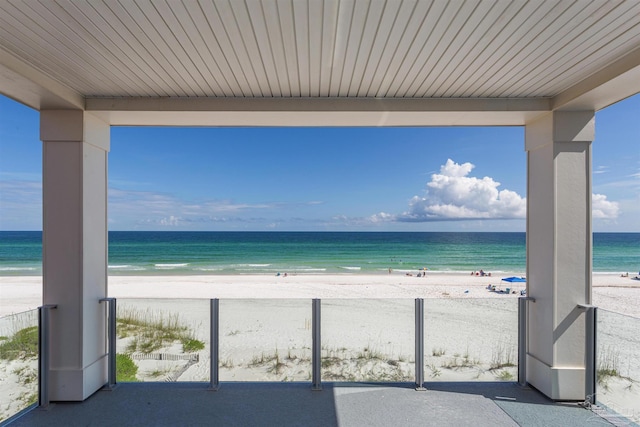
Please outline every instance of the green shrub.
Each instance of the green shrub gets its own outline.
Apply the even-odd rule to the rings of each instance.
[[[126,354],[122,354],[118,353],[116,356],[116,382],[137,382],[138,380],[136,376],[139,367],[135,364],[130,356]]]
[[[182,341],[183,351],[187,353],[195,352],[201,350],[203,350],[205,346],[203,342],[194,338],[183,338]]]

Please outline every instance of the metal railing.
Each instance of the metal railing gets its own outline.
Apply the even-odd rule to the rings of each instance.
[[[116,303],[116,298],[103,298],[99,300],[100,303],[104,302],[108,302],[108,326],[107,330],[108,342],[108,348],[107,352],[108,356],[108,382],[103,389],[108,390],[113,390],[117,384],[116,373],[116,318],[117,314]]]
[[[44,305],[38,308],[39,330],[39,374],[38,403],[40,407],[46,407],[49,403],[50,337],[50,311],[57,308],[57,305]],[[585,312],[585,389],[586,403],[596,404],[596,336],[597,308],[591,305],[581,304],[577,307]],[[312,343],[311,366],[311,386],[313,390],[322,390],[322,358],[321,311],[322,303],[320,299],[312,299],[311,304],[311,339]],[[415,324],[415,390],[425,390],[425,313],[424,300],[416,297],[414,306]],[[220,322],[219,299],[210,299],[210,390],[218,390],[220,386],[219,368],[220,364]],[[535,302],[534,298],[521,296],[518,300],[518,385],[527,386],[527,365],[526,360],[528,348],[527,332],[529,302]],[[99,303],[108,302],[108,382],[104,388],[112,389],[117,385],[116,370],[116,329],[117,307],[115,298],[102,298]]]
[[[211,299],[210,302],[210,390],[217,391],[219,387],[219,299]]]
[[[597,308],[590,305],[579,305],[580,309],[585,310],[586,318],[585,366],[586,370],[585,387],[585,395],[595,404],[596,364],[596,324]],[[40,359],[39,366],[39,406],[49,405],[48,390],[49,352],[49,311],[58,307],[54,305],[46,305],[39,308]],[[418,297],[415,302],[415,390],[424,390],[425,374],[425,358],[424,347],[425,343],[424,300]],[[312,390],[322,390],[321,371],[322,361],[321,350],[322,346],[321,329],[321,299],[313,299],[311,328],[312,340]],[[220,358],[219,333],[219,299],[210,299],[210,390],[218,390],[220,386],[219,373]],[[532,297],[519,297],[518,305],[518,384],[524,387],[527,383],[526,376],[527,369],[526,358],[528,347],[527,337],[528,303],[536,301]],[[117,307],[115,298],[104,298],[99,301],[108,303],[108,382],[104,388],[112,389],[117,385],[116,372],[116,319]]]
[[[578,308],[585,311],[585,397],[585,403],[594,404],[596,403],[596,353],[597,344],[596,340],[597,316],[597,307],[589,304],[579,304]]]
[[[531,297],[519,297],[518,302],[518,384],[521,386],[527,386],[526,371],[526,360],[528,349],[527,331],[528,329],[528,302],[535,302],[535,299]]]
[[[57,305],[49,304],[38,307],[39,333],[38,349],[39,353],[39,366],[38,373],[39,377],[38,394],[38,407],[46,407],[50,404],[49,393],[49,381],[50,359],[50,310],[57,308]]]
[[[577,308],[585,312],[585,397],[585,403],[596,404],[596,356],[597,344],[596,339],[597,311],[597,307],[589,304],[578,304]],[[526,360],[528,349],[528,302],[535,302],[535,299],[531,297],[520,297],[518,303],[518,384],[521,386],[527,386],[527,365]]]
[[[577,307],[585,312],[585,396],[590,403],[596,403],[596,334],[597,308],[591,305],[581,305]],[[312,340],[311,363],[311,385],[313,390],[322,390],[322,358],[321,311],[322,301],[314,298],[311,302],[311,336]],[[415,301],[415,390],[424,390],[425,376],[425,315],[424,300],[418,297]],[[536,300],[531,297],[519,297],[518,302],[518,356],[517,381],[519,385],[526,386],[528,340],[527,335],[529,308],[529,303]],[[219,330],[220,326],[219,299],[210,299],[210,390],[218,390],[220,386],[219,368],[220,364],[220,341]],[[106,388],[112,388],[116,383],[115,349],[116,343],[116,298],[105,298],[100,301],[109,303],[109,325],[108,329],[109,355],[109,381]],[[40,394],[40,405],[48,404],[46,389],[48,384],[47,371],[44,367],[48,365],[48,352],[43,352],[40,364],[41,377]],[[41,311],[41,349],[48,349],[48,311],[57,306],[42,306]]]
[[[322,320],[320,299],[312,299],[312,313],[311,324],[312,346],[312,390],[318,391],[322,389],[321,369],[322,365],[322,347],[321,326]],[[416,299],[415,304],[416,310],[415,315],[416,321],[415,342],[416,350],[415,368],[416,376],[416,389],[423,390],[424,376],[424,303],[423,299]],[[211,299],[212,310],[211,319],[211,390],[217,390],[219,386],[218,376],[219,364],[219,311],[218,307],[219,303],[219,299]]]

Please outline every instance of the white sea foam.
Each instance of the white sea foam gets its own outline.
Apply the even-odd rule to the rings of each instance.
[[[107,269],[116,270],[139,271],[143,271],[147,270],[145,268],[140,266],[126,265],[109,265]]]
[[[361,267],[355,266],[342,266],[338,268],[347,270],[356,271],[360,271],[361,269]]]
[[[0,271],[34,271],[38,269],[35,267],[0,267]]]
[[[155,264],[153,265],[157,268],[174,268],[185,267],[189,265],[189,263],[177,263],[173,264]]]
[[[232,268],[241,268],[254,267],[252,268],[259,267],[268,267],[272,265],[270,264],[233,264],[229,266]]]

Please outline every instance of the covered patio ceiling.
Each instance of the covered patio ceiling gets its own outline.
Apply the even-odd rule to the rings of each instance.
[[[522,125],[554,109],[598,110],[640,91],[640,0],[569,1],[383,0],[4,0],[0,2],[0,92],[36,109],[86,109],[112,125],[268,126],[413,126],[436,125]]]

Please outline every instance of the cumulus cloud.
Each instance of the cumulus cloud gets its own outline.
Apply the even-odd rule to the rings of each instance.
[[[601,194],[592,194],[592,215],[593,219],[614,219],[618,217],[619,209],[619,204],[616,202],[608,201],[606,196]]]
[[[459,164],[448,158],[446,163],[441,166],[439,173],[432,174],[423,195],[411,197],[408,210],[398,215],[381,212],[359,220],[371,224],[391,222],[415,222],[471,220],[522,219],[526,218],[526,199],[515,192],[507,189],[499,189],[501,184],[490,177],[481,178],[470,176],[475,165],[468,163]],[[608,201],[606,196],[601,194],[592,194],[592,211],[593,219],[614,219],[618,217],[620,205],[616,202]]]
[[[478,178],[469,175],[475,166],[470,163],[459,164],[448,158],[446,163],[441,166],[439,173],[432,174],[431,179],[426,185],[426,190],[424,196],[415,196],[410,200],[408,211],[396,216],[395,220],[403,222],[420,222],[450,220],[489,219],[521,219],[526,217],[526,200],[515,192],[505,189],[499,190],[500,183],[489,177]],[[390,218],[385,214],[377,214],[376,219]]]

